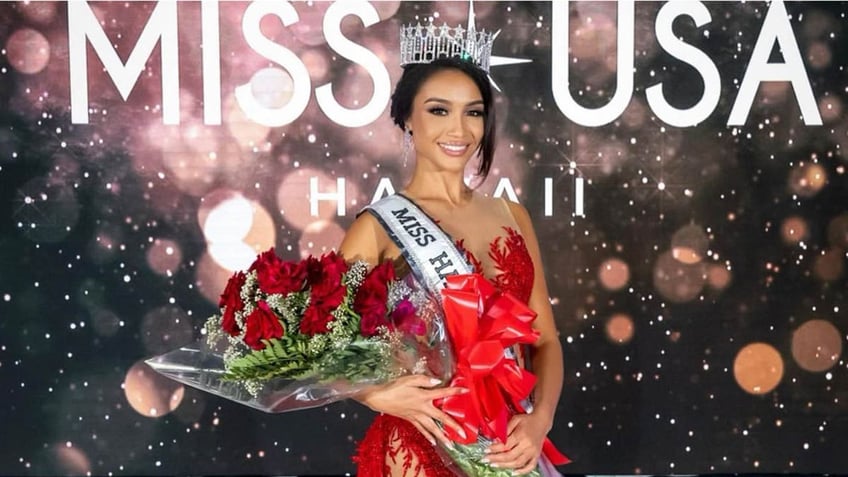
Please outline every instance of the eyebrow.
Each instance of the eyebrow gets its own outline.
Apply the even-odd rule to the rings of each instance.
[[[436,97],[432,97],[425,100],[424,104],[430,103],[432,102],[444,104],[449,104],[447,105],[454,104],[449,100]],[[485,101],[481,100],[477,100],[469,102],[465,106],[467,107],[472,106],[483,105]]]

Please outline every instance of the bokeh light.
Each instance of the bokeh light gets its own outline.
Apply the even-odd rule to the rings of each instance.
[[[820,165],[816,163],[808,163],[802,162],[791,170],[789,177],[789,187],[792,192],[802,197],[811,197],[818,193],[827,183],[827,174],[824,168]]]
[[[832,368],[839,360],[842,350],[842,339],[839,331],[831,322],[820,319],[813,319],[804,323],[793,332],[791,343],[792,356],[801,368],[811,372],[821,372]]]
[[[234,95],[228,95],[223,104],[223,120],[229,132],[243,150],[251,150],[265,144],[270,128],[248,118],[235,99]]]
[[[616,258],[610,258],[601,263],[598,269],[598,277],[603,287],[611,291],[619,290],[628,284],[630,277],[630,270],[628,265],[623,260]]]
[[[308,71],[312,82],[316,84],[322,84],[327,81],[330,70],[330,61],[323,50],[316,48],[305,50],[301,55],[301,59]],[[287,81],[292,82],[290,75]]]
[[[34,23],[41,24],[49,24],[55,17],[58,5],[61,3],[52,1],[24,1],[17,4],[18,10],[26,19]]]
[[[844,258],[845,252],[837,248],[823,250],[816,256],[813,266],[814,277],[826,282],[832,282],[837,280],[843,276],[845,266],[843,256]]]
[[[818,110],[819,110],[824,123],[833,123],[843,118],[843,101],[837,96],[825,96],[818,101]]]
[[[718,264],[710,264],[707,268],[707,282],[710,287],[716,290],[723,290],[728,287],[731,281],[732,277],[731,271],[729,270],[727,266]]]
[[[760,395],[770,392],[779,384],[782,379],[784,371],[784,362],[777,350],[771,345],[760,342],[756,342],[747,345],[738,352],[734,361],[733,371],[737,384],[745,391],[751,394]]]
[[[574,5],[578,14],[570,23],[570,53],[575,62],[569,67],[588,83],[594,85],[603,85],[612,75],[615,71],[616,65],[616,40],[617,36],[616,11],[616,4],[611,2],[581,2]]]
[[[270,215],[261,205],[244,197],[240,192],[224,189],[219,189],[204,197],[198,212],[198,220],[207,242],[210,256],[226,269],[233,271],[247,268],[253,261],[257,254],[273,246],[276,237],[274,225]]]
[[[848,213],[842,213],[830,220],[827,230],[827,236],[828,242],[832,248],[833,247],[848,251]]]
[[[224,160],[229,156],[234,156],[222,147],[222,139],[212,130],[195,121],[190,121],[178,127],[168,126],[155,122],[147,126],[145,135],[149,145],[161,150],[161,164],[165,166],[166,171],[163,175],[183,192],[196,196],[206,193],[213,185]],[[149,153],[134,155],[135,166],[139,171],[161,169],[153,161],[155,156],[148,157]]]
[[[324,220],[320,220],[312,223],[303,229],[299,242],[300,258],[305,258],[311,255],[318,256],[329,252],[337,248],[344,236],[345,231],[341,226],[334,222]]]
[[[818,41],[810,44],[807,49],[806,59],[810,66],[815,69],[823,69],[830,65],[832,58],[832,52],[828,44],[822,41]]]
[[[220,296],[224,289],[233,271],[225,268],[220,265],[213,259],[209,253],[204,253],[199,259],[196,267],[195,284],[198,290],[204,298],[217,306]]]
[[[179,406],[184,396],[184,386],[157,373],[141,360],[135,364],[127,371],[123,385],[126,399],[134,410],[143,416],[157,418],[168,414]]]
[[[681,262],[675,258],[672,252],[664,252],[657,260],[654,267],[653,276],[654,285],[661,296],[671,302],[682,303],[690,301],[697,297],[703,289],[707,276],[706,270],[703,263],[689,264]]]
[[[275,109],[285,106],[290,100],[294,91],[294,83],[290,73],[280,68],[270,67],[261,69],[252,76],[250,82],[250,89],[257,102],[266,108]]]
[[[694,224],[690,224],[683,227],[676,231],[671,239],[672,255],[675,259],[685,264],[694,264],[699,262],[705,258],[709,245],[709,239],[702,227]]]
[[[177,242],[170,239],[156,238],[147,250],[147,262],[151,269],[159,275],[172,276],[176,270],[180,267],[182,259],[182,252],[181,248]]]
[[[809,229],[806,220],[798,216],[789,216],[781,223],[781,236],[783,241],[788,245],[795,245],[808,239],[809,235]]]
[[[58,442],[51,447],[51,456],[55,464],[54,470],[60,475],[91,475],[91,463],[86,453],[76,446],[69,442]]]
[[[628,314],[622,313],[616,313],[607,320],[605,327],[605,331],[608,338],[612,343],[619,344],[624,344],[630,342],[634,334],[634,323],[632,319]]]
[[[331,3],[329,2],[295,2],[294,5],[300,20],[287,28],[293,33],[297,40],[306,45],[311,46],[315,46],[320,45],[326,42],[325,36],[322,29],[324,16]]]
[[[28,28],[23,28],[16,31],[7,39],[5,48],[7,57],[11,66],[16,70],[22,73],[29,74],[35,74],[41,72],[47,65],[50,59],[50,46],[48,41],[43,34],[35,30]]]

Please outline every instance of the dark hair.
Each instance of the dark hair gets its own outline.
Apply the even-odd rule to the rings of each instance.
[[[495,113],[492,90],[489,79],[486,73],[472,62],[455,57],[447,58],[442,57],[428,63],[406,65],[392,95],[390,114],[395,124],[404,129],[412,111],[413,101],[422,84],[435,73],[447,69],[457,69],[474,81],[481,94],[484,107],[484,131],[477,155],[482,157],[477,172],[484,180],[488,174],[492,164],[495,146]]]

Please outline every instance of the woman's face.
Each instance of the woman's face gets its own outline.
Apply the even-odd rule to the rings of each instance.
[[[444,69],[433,74],[421,86],[413,101],[412,111],[407,122],[407,128],[412,131],[418,166],[437,171],[464,171],[466,164],[476,152],[483,137],[485,116],[482,95],[473,80],[462,72],[455,69]]]

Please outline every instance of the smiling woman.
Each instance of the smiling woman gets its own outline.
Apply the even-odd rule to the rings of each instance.
[[[478,151],[484,128],[485,109],[478,88],[468,76],[456,70],[442,70],[434,74],[421,87],[405,129],[412,135],[415,146],[418,167],[431,168],[438,168],[463,166],[470,156]],[[462,160],[445,161],[443,156]],[[438,97],[439,94],[450,97],[444,98]]]
[[[520,377],[529,375],[520,365],[530,360],[536,376],[525,382],[526,393],[501,407],[490,406],[480,423],[469,426],[470,412],[452,412],[450,403],[490,401],[501,392],[478,386],[486,377],[463,380],[457,363],[457,373],[448,384],[423,375],[408,376],[364,390],[356,399],[380,414],[361,441],[356,457],[359,476],[409,475],[448,476],[458,472],[469,475],[557,474],[552,465],[568,462],[547,440],[563,381],[562,351],[557,335],[535,235],[526,210],[520,205],[481,194],[465,184],[465,171],[469,161],[478,156],[477,174],[485,178],[492,166],[495,141],[495,114],[490,80],[477,59],[463,55],[407,64],[392,97],[391,113],[394,123],[404,131],[404,145],[414,146],[415,164],[411,179],[398,196],[391,196],[373,205],[352,224],[339,249],[346,260],[363,260],[373,265],[391,261],[400,275],[411,273],[437,296],[447,301],[445,280],[475,276],[498,293],[507,293],[534,315],[530,354],[525,356],[510,344],[499,347],[493,354]],[[532,414],[524,414],[530,404],[522,400],[533,390]],[[512,315],[509,311],[495,319],[503,327]],[[457,326],[445,306],[447,329]]]
[[[496,119],[491,88],[488,77],[484,71],[467,61],[456,58],[440,58],[429,63],[408,65],[392,96],[391,113],[394,123],[412,137],[418,159],[416,167],[436,158],[433,153],[438,150],[453,157],[464,157],[463,166],[475,153],[481,157],[477,172],[484,179],[491,167],[496,139],[495,134]],[[437,149],[427,149],[428,144]]]

